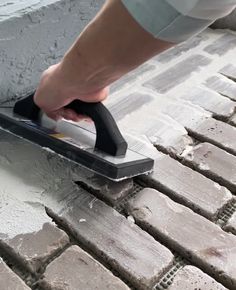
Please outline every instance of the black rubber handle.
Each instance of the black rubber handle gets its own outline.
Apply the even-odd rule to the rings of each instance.
[[[86,115],[92,119],[95,125],[97,134],[95,148],[99,150],[109,154],[113,156],[122,156],[126,154],[127,149],[128,145],[120,132],[118,127],[114,119],[108,109],[101,103],[89,103],[83,102],[79,100],[76,100],[65,107],[74,110],[78,114]],[[40,109],[34,102],[33,98],[33,94],[24,99],[17,101],[14,107],[14,113],[15,113],[31,120],[35,121],[39,120],[40,113]]]

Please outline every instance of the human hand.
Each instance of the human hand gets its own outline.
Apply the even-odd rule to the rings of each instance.
[[[77,99],[81,100],[85,102],[98,102],[102,101],[107,98],[109,90],[108,87],[90,92],[89,88],[85,88],[78,83],[74,84],[76,80],[62,66],[61,63],[49,67],[42,75],[40,82],[38,87],[34,96],[34,101],[51,119],[58,120],[62,118],[73,121],[77,122],[86,117],[79,115],[71,109],[65,109],[64,107],[73,101]]]

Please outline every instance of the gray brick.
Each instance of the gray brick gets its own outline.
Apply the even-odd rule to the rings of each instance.
[[[159,101],[153,96],[146,93],[135,92],[131,94],[124,94],[112,101],[108,102],[107,106],[117,121],[119,121],[118,124],[122,131],[138,138],[145,136],[147,141],[152,143],[152,144],[169,152],[182,152],[186,146],[192,143],[192,139],[188,135],[184,127],[179,124],[171,118],[161,113],[154,112],[150,111],[157,105],[156,101]],[[145,115],[145,122],[142,120]]]
[[[236,102],[234,102],[214,91],[204,87],[192,87],[192,89],[183,94],[180,98],[189,101],[194,104],[199,106],[211,112],[216,117],[221,119],[225,119],[230,117],[234,113],[236,106]]]
[[[234,101],[236,101],[236,83],[230,79],[222,75],[218,74],[209,78],[206,80],[205,85],[209,88],[233,100]]]
[[[165,63],[169,62],[174,59],[178,57],[192,49],[196,48],[200,44],[208,38],[206,34],[201,34],[192,38],[185,42],[173,47],[174,48],[169,49],[166,51],[153,58],[153,60],[161,63]]]
[[[0,290],[30,290],[30,289],[13,271],[0,259]]]
[[[68,236],[54,225],[51,220],[41,209],[37,209],[20,201],[15,197],[1,192],[0,199],[0,243],[5,249],[7,251],[27,267],[30,271],[35,272],[41,267],[44,262],[66,245],[69,241]]]
[[[236,81],[236,66],[232,64],[229,64],[225,66],[218,72],[225,76],[235,81]]]
[[[213,276],[225,286],[233,290],[236,286],[236,266],[234,258],[236,254],[236,237],[224,231],[217,225],[203,217],[193,212],[186,207],[174,202],[169,198],[157,191],[152,189],[145,189],[138,193],[136,197],[132,199],[129,203],[128,213],[135,218],[136,222],[153,234],[157,238],[162,240],[171,247],[179,252],[195,264],[202,268],[209,274]]]
[[[92,290],[96,289],[109,290],[128,290],[129,288],[120,280],[116,277],[102,265],[98,262],[91,256],[77,246],[73,246],[68,249],[60,256],[47,266],[44,276],[43,280],[40,284],[48,290],[58,289],[77,290]]]
[[[212,55],[212,54],[216,54],[221,56],[225,54],[232,49],[234,49],[236,45],[236,38],[235,34],[231,33],[229,33],[224,35],[215,41],[211,44],[206,47],[205,47],[204,51],[205,51]]]
[[[228,221],[225,227],[226,230],[231,232],[236,235],[236,211]]]
[[[235,126],[236,126],[236,114],[234,114],[230,120],[230,123]]]
[[[192,150],[188,150],[188,154],[184,155],[184,159],[190,163],[196,168],[210,178],[212,178],[227,187],[235,193],[236,193],[236,157],[221,149],[211,144],[207,143],[202,143],[192,148]]]
[[[226,288],[222,285],[217,282],[212,278],[197,268],[193,266],[185,266],[184,268],[179,271],[174,279],[173,283],[169,288],[168,286],[168,290],[220,290],[226,290]]]
[[[164,154],[155,160],[154,172],[151,175],[139,177],[149,186],[161,190],[180,202],[200,213],[210,219],[214,219],[217,215],[232,198],[231,193],[225,188],[216,183],[184,165]]]
[[[207,141],[214,144],[227,151],[233,154],[236,154],[236,128],[223,122],[219,121],[216,120],[212,118],[207,118],[204,122],[200,123],[197,127],[193,126],[194,127],[189,127],[189,130],[198,138],[203,141]]]
[[[142,65],[136,69],[132,71],[117,81],[113,84],[111,86],[110,92],[113,93],[114,93],[119,90],[132,85],[135,81],[139,80],[140,82],[145,77],[146,73],[149,73],[155,70],[156,68],[156,66],[147,62],[146,63]]]
[[[142,107],[150,103],[154,100],[154,97],[146,94],[134,93],[128,95],[120,97],[121,98],[116,98],[116,100],[111,102],[107,104],[107,107],[110,111],[117,122],[123,119],[130,114],[140,110]]]
[[[152,79],[143,84],[145,85],[143,86],[153,89],[158,92],[163,94],[169,91],[181,83],[185,81],[190,77],[193,72],[195,72],[199,71],[201,67],[207,66],[211,61],[210,59],[204,56],[200,55],[193,55],[178,63],[172,67],[163,72]]]
[[[114,268],[133,284],[140,289],[149,289],[153,284],[173,262],[173,256],[169,250],[157,242],[152,237],[132,223],[113,209],[102,202],[98,200],[94,200],[93,196],[81,190],[77,194],[77,198],[68,203],[66,207],[58,213],[54,213],[50,210],[50,215],[60,222],[64,223],[74,234],[79,240],[99,256],[106,260],[106,262]]]

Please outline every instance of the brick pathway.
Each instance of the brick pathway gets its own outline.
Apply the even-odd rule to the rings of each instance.
[[[110,289],[195,290],[236,289],[236,126],[236,69],[235,52],[236,35],[232,32],[207,30],[199,36],[156,57],[113,85],[111,91],[112,95],[106,103],[126,136],[130,147],[154,158],[155,162],[154,172],[150,175],[116,183],[106,180],[53,153],[0,130],[0,290],[31,289],[75,290]]]

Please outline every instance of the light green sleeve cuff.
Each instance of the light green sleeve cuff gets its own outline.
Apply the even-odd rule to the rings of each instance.
[[[218,18],[212,19],[212,13],[209,13],[210,16],[208,20],[207,17],[198,18],[186,15],[178,9],[178,11],[174,6],[173,1],[167,0],[121,0],[129,12],[138,23],[147,31],[157,38],[170,42],[175,43],[179,43],[184,41],[197,34],[203,30]],[[199,5],[200,5],[198,0],[180,0],[175,2],[179,4],[181,1],[184,8],[184,2],[188,4],[190,15],[194,15],[194,9],[199,9]],[[205,0],[209,5],[209,0]],[[231,8],[235,7],[232,3]],[[221,3],[220,7],[224,7]],[[202,11],[206,13],[206,10],[202,10]],[[235,0],[228,0],[232,2]],[[189,4],[192,3],[192,6]]]

